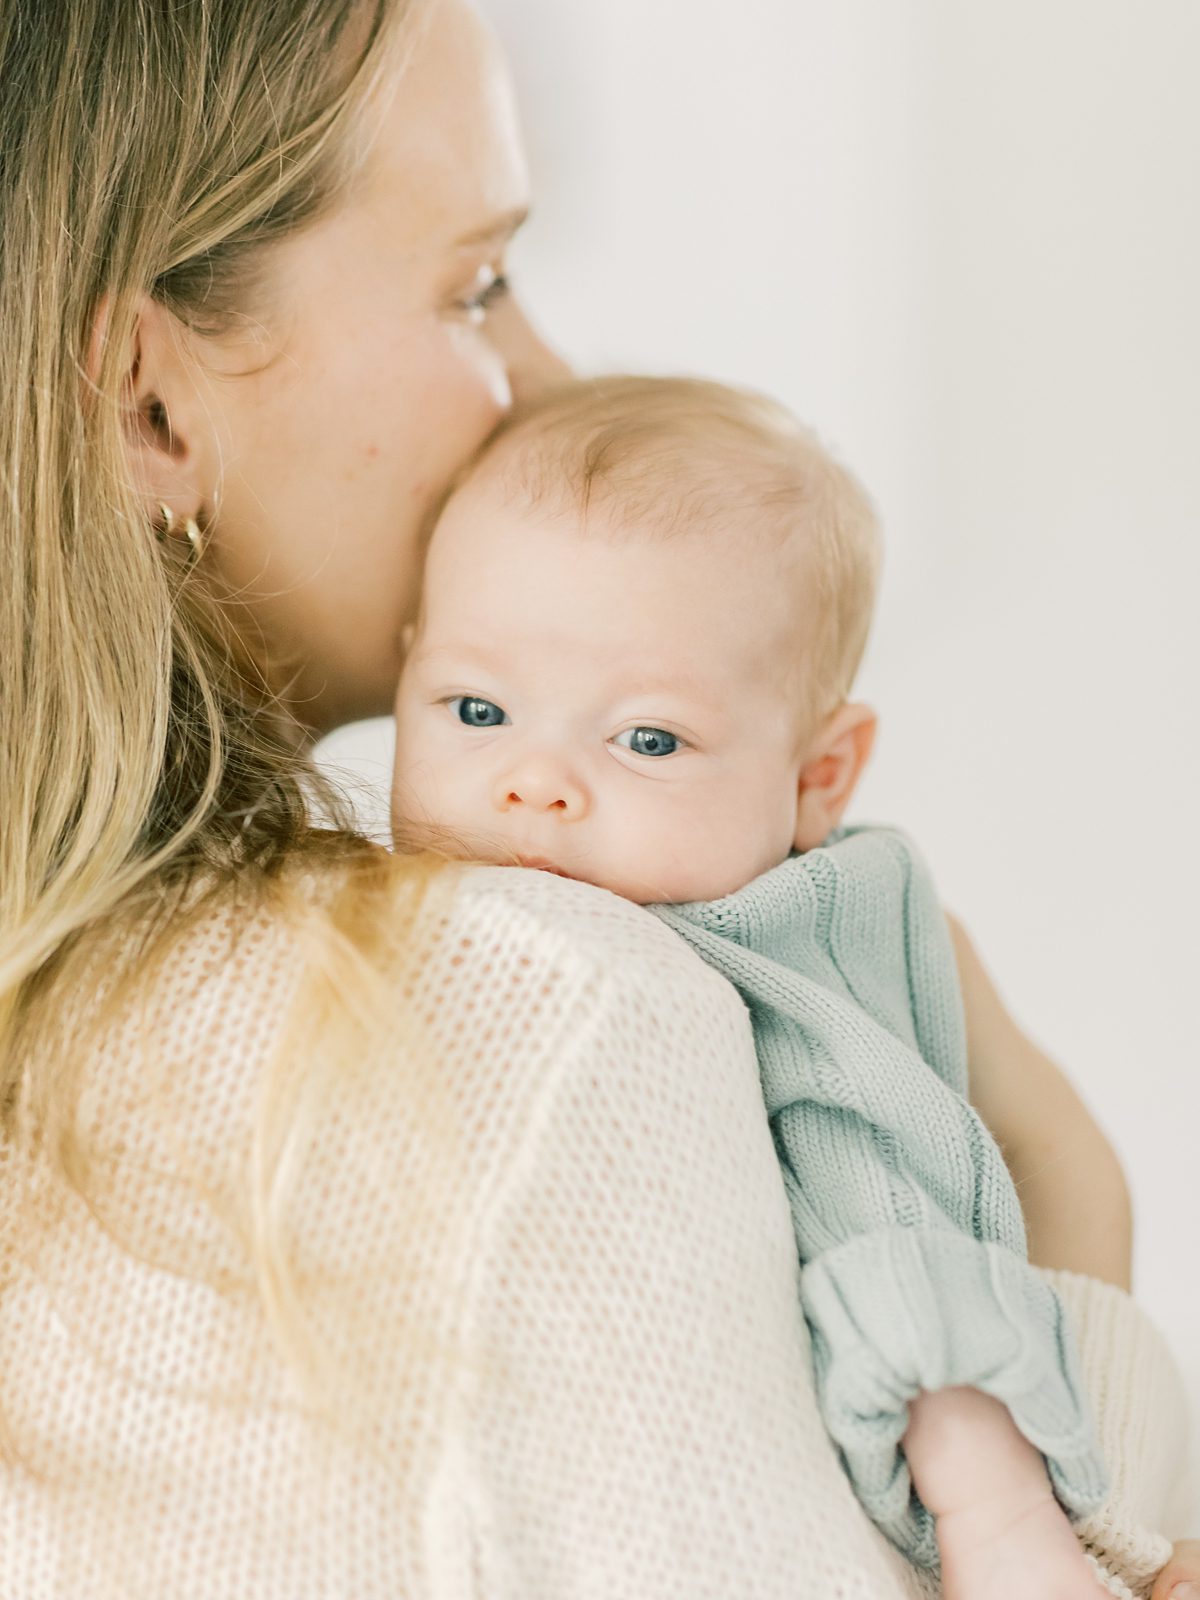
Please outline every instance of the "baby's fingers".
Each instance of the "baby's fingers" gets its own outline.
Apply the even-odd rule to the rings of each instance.
[[[1200,1540],[1184,1540],[1175,1544],[1172,1557],[1160,1573],[1152,1591],[1151,1600],[1200,1600]]]

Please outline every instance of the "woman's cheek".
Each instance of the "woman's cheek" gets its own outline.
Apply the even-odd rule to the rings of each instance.
[[[463,379],[476,393],[488,419],[485,431],[489,431],[512,406],[512,389],[506,362],[487,337],[484,328],[464,324],[450,327],[455,361],[463,375]]]
[[[432,318],[406,341],[389,376],[390,393],[381,397],[373,412],[377,420],[391,415],[396,426],[393,445],[401,454],[411,483],[426,485],[435,495],[469,459],[507,410],[509,392],[506,372],[495,353],[484,348],[477,332],[459,324]]]

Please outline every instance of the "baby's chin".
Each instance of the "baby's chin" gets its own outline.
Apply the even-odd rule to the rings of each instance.
[[[673,873],[649,873],[642,875],[596,870],[589,873],[540,865],[535,868],[563,878],[590,883],[639,905],[680,903],[721,899],[738,891],[750,881],[744,871],[699,873],[696,869],[683,869]]]

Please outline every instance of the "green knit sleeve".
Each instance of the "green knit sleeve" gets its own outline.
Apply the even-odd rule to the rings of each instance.
[[[843,829],[821,849],[795,856],[723,901],[651,907],[738,987],[751,1012],[764,1092],[802,1263],[801,1295],[812,1333],[817,1386],[823,1414],[857,1494],[880,1528],[918,1565],[937,1565],[933,1523],[913,1491],[900,1445],[911,1399],[920,1391],[965,1384],[995,1395],[1045,1457],[1056,1494],[1071,1517],[1082,1517],[1103,1502],[1108,1482],[1085,1402],[1071,1330],[1053,1289],[1028,1265],[1020,1205],[999,1148],[967,1100],[965,1033],[953,949],[929,874],[907,838],[890,828]]]

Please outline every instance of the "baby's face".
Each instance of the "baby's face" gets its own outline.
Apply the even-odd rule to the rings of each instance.
[[[639,903],[719,898],[784,860],[794,845],[801,764],[794,706],[784,688],[785,652],[796,650],[795,586],[766,542],[682,537],[655,543],[583,532],[577,514],[507,503],[485,476],[452,498],[431,541],[425,572],[423,624],[409,651],[398,690],[393,816],[397,827],[432,823],[454,831],[453,852],[484,861],[545,867],[600,885]]]

